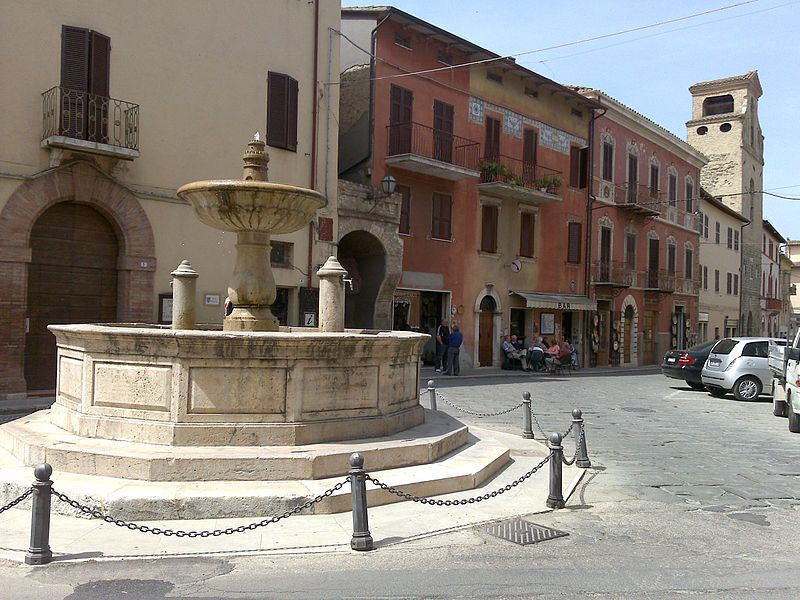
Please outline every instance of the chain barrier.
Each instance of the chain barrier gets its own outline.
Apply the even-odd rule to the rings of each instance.
[[[448,500],[434,499],[423,497],[419,497],[388,485],[380,481],[369,475],[366,475],[366,479],[370,480],[376,486],[399,497],[419,503],[434,506],[462,506],[468,504],[472,504],[494,498],[519,485],[529,478],[534,474],[552,458],[553,454],[552,452],[532,469],[514,481],[499,489],[485,494],[481,496],[455,500]]]
[[[4,506],[0,508],[0,514],[13,507],[25,500],[29,496],[33,493],[33,487],[30,487],[21,495]]]
[[[342,488],[350,479],[349,475],[333,487],[319,495],[283,513],[261,521],[239,526],[213,530],[191,531],[164,529],[142,525],[120,519],[116,519],[97,510],[83,505],[52,488],[52,494],[60,500],[85,514],[133,531],[158,535],[194,538],[199,537],[203,538],[240,533],[269,525],[291,516],[320,502]]]
[[[492,413],[484,413],[472,411],[459,406],[450,401],[446,398],[437,390],[435,392],[437,398],[441,400],[446,404],[459,411],[480,418],[498,416],[512,412],[524,406],[522,402],[512,408]],[[429,392],[426,388],[425,392]]]
[[[549,439],[549,434],[545,433],[531,407],[530,411],[532,420],[541,434],[545,439]],[[574,426],[574,421],[562,435],[562,441],[570,434]]]
[[[581,429],[579,438],[576,442],[575,452],[571,460],[566,460],[568,459],[562,457],[562,461],[564,465],[569,466],[573,465],[575,462],[579,453],[580,447],[582,443],[585,443],[585,432]]]

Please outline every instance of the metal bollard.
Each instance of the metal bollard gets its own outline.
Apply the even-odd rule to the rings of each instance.
[[[360,551],[373,550],[373,539],[369,531],[368,523],[366,489],[366,472],[363,468],[365,458],[359,453],[353,453],[348,460],[351,467],[349,472],[351,487],[353,522],[353,535],[351,539],[351,548]]]
[[[44,463],[35,468],[34,473],[36,480],[33,484],[31,533],[30,546],[24,558],[25,563],[31,565],[41,565],[50,563],[52,559],[52,554],[49,544],[50,514],[52,483],[50,479],[52,472],[51,465]]]
[[[437,407],[436,394],[433,380],[428,380],[428,391],[429,395],[430,409],[436,411]]]
[[[553,453],[550,462],[549,495],[545,504],[550,508],[562,508],[566,505],[562,492],[562,467],[563,455],[562,438],[560,433],[552,433],[549,438],[548,446]]]
[[[525,439],[535,439],[532,429],[531,408],[531,396],[530,392],[526,391],[523,394],[523,430],[522,437]]]
[[[578,447],[575,464],[581,468],[591,468],[591,463],[588,454],[585,437],[584,421],[582,417],[582,411],[576,408],[572,411],[573,425],[577,431],[577,445]]]

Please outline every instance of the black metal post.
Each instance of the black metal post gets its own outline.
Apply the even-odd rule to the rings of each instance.
[[[36,480],[33,484],[31,534],[29,549],[24,558],[26,564],[33,565],[42,565],[52,562],[52,554],[49,544],[50,514],[52,483],[50,479],[52,468],[49,464],[45,463],[35,467],[34,473]]]
[[[365,458],[359,453],[353,453],[348,460],[351,467],[349,472],[351,487],[353,522],[353,534],[351,540],[351,548],[360,551],[373,550],[373,539],[369,531],[368,523],[366,489],[366,472],[363,468]]]
[[[523,430],[522,437],[525,439],[534,439],[534,435],[532,430],[531,407],[531,396],[530,392],[526,391],[523,394]]]
[[[550,508],[562,508],[566,505],[562,492],[562,467],[563,455],[562,438],[560,433],[552,433],[549,438],[548,448],[553,452],[550,461],[549,495],[545,504]]]
[[[430,404],[430,409],[436,411],[437,407],[436,394],[433,380],[429,380],[427,385],[428,385],[429,400]]]
[[[591,462],[588,456],[588,453],[585,436],[584,421],[582,417],[582,411],[576,408],[572,411],[573,425],[576,429],[577,451],[575,465],[581,468],[591,468]]]

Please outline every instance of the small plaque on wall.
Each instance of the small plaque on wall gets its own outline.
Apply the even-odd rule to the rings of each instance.
[[[220,306],[220,294],[204,294],[204,304],[207,306]]]
[[[162,324],[172,324],[172,318],[173,296],[171,293],[165,293],[163,294],[159,294],[159,309],[158,322]]]

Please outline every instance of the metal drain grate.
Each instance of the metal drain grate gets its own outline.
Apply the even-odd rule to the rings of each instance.
[[[490,534],[521,545],[527,545],[569,535],[569,533],[539,525],[519,519],[511,519],[511,520],[495,523],[487,527],[485,531]]]

